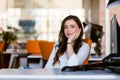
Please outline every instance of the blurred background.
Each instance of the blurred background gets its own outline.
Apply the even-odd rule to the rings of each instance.
[[[93,41],[91,52],[91,54],[99,54],[97,55],[109,54],[110,52],[110,21],[114,14],[116,14],[119,24],[120,22],[120,15],[119,10],[120,12],[120,7],[118,6],[115,7],[117,8],[112,8],[110,9],[106,7],[107,4],[109,0],[0,0],[0,33],[2,33],[2,31],[6,31],[8,30],[7,27],[9,26],[11,27],[20,30],[16,33],[15,33],[17,36],[17,42],[25,42],[28,40],[40,40],[57,41],[58,37],[58,33],[60,29],[61,23],[62,20],[67,16],[72,14],[78,16],[84,25],[84,29],[85,35],[84,33],[84,38],[91,38]]]

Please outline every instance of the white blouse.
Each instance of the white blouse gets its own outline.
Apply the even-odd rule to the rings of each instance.
[[[57,46],[55,45],[59,43],[57,41],[56,44],[55,44],[53,49],[51,54],[45,67],[46,69],[55,68],[63,68],[65,66],[69,66],[82,65],[88,56],[90,51],[90,48],[88,44],[84,42],[82,42],[82,45],[77,54],[73,53],[75,54],[72,54],[72,55],[68,60],[67,55],[65,52],[62,56],[59,57],[60,63],[56,63],[55,65],[52,65],[54,60],[55,55],[58,49],[58,47],[54,47]]]

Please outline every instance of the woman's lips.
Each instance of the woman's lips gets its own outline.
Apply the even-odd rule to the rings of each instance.
[[[73,34],[71,33],[67,33],[67,36],[71,36]]]

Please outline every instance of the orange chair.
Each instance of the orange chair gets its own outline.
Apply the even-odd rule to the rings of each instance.
[[[41,54],[41,50],[39,45],[39,41],[37,40],[28,40],[26,46],[26,48],[29,54]]]
[[[83,41],[87,43],[90,47],[91,49],[92,40],[90,39],[83,39]],[[88,64],[89,59],[89,55],[86,60],[85,59],[84,64]]]
[[[5,43],[6,42],[0,42],[0,53],[2,53],[4,49]]]
[[[40,42],[41,53],[42,51],[41,55],[42,53],[43,64],[43,68],[47,62],[47,60],[48,60],[50,55],[53,48],[53,46],[55,43],[55,42],[41,41]],[[91,39],[83,39],[84,42],[88,43],[88,44],[91,48],[92,40]],[[85,59],[84,64],[88,64],[89,59],[89,55],[86,60]]]
[[[28,60],[27,66],[29,66],[29,63],[39,63],[42,58],[41,53],[40,45],[39,44],[39,40],[27,40],[26,46],[27,52],[28,50],[29,55],[27,56]]]
[[[6,66],[5,64],[4,66],[4,57],[2,53],[4,50],[5,44],[6,43],[2,41],[1,43],[0,41],[0,68],[2,68]]]
[[[41,40],[40,43],[41,53],[42,51],[41,55],[42,54],[43,63],[43,67],[44,67],[47,61],[48,60],[51,53],[54,45],[55,43],[56,42],[51,42],[43,40]]]

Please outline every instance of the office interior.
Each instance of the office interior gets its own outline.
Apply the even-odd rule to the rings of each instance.
[[[24,43],[26,46],[27,41],[30,40],[45,40],[50,42],[54,42],[57,41],[58,37],[58,33],[60,29],[61,22],[63,19],[65,17],[72,14],[78,16],[82,22],[86,24],[86,26],[83,25],[84,31],[84,37],[82,38],[91,38],[93,42],[92,43],[91,48],[90,55],[92,59],[90,60],[96,61],[110,54],[111,54],[111,42],[110,21],[113,17],[115,14],[117,19],[119,24],[120,24],[120,16],[119,12],[120,10],[120,6],[116,6],[108,8],[107,5],[109,0],[0,0],[0,34],[2,34],[2,32],[11,31],[7,28],[9,27],[14,30],[18,30],[18,32],[13,32],[14,35],[18,37],[17,38],[15,41],[17,41],[17,43]],[[10,57],[6,57],[8,58],[7,66],[5,62],[3,65],[1,62],[1,69],[4,68],[10,68],[9,65]],[[27,65],[23,62],[27,60],[23,58],[21,61],[22,61],[17,67],[17,68],[21,67],[20,64],[23,65]],[[43,68],[39,65],[43,65],[41,63],[37,65],[37,68]],[[35,66],[36,64],[31,65],[34,66],[31,68],[36,68]],[[89,28],[93,29],[93,32],[88,30],[91,29]],[[3,41],[2,37],[1,36],[1,41]],[[5,57],[7,56],[4,56],[5,60],[6,59]],[[2,57],[1,60],[4,60]],[[25,46],[22,48],[26,48]],[[12,68],[16,68],[16,67],[12,67]],[[34,61],[34,59],[31,60]],[[95,34],[94,32],[95,30]],[[98,31],[98,35],[97,33]]]

